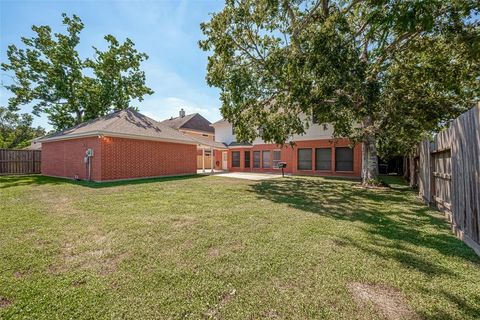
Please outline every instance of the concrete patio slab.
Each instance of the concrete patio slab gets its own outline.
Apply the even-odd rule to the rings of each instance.
[[[212,174],[211,169],[205,169],[205,171],[204,171],[201,169],[197,169],[197,174],[203,174],[208,175]],[[223,173],[227,172],[226,171],[214,169],[214,174]]]
[[[262,173],[240,172],[227,172],[223,173],[220,173],[216,174],[216,176],[229,178],[233,178],[251,180],[257,181],[271,179],[280,178],[283,176],[280,174]]]

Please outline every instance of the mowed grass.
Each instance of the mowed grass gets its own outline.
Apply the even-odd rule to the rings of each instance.
[[[398,179],[389,178],[390,189],[366,190],[349,180],[304,177],[290,177],[259,182],[215,177],[197,176],[99,184],[93,184],[36,176],[22,177],[0,177],[0,318],[61,319],[180,319],[261,319],[400,319],[407,318],[454,319],[478,319],[480,312],[480,258],[469,248],[451,234],[448,226],[439,213],[426,208]]]

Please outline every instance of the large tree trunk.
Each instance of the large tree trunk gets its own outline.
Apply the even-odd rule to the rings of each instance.
[[[378,179],[378,161],[376,145],[376,140],[375,135],[371,132],[370,128],[372,124],[372,120],[370,116],[366,116],[363,121],[362,125],[366,129],[366,133],[364,135],[362,146],[362,185],[369,185],[374,180]]]

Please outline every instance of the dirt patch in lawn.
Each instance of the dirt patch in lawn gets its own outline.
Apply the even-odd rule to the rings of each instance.
[[[211,318],[216,319],[221,319],[220,314],[220,310],[230,301],[234,298],[236,294],[236,290],[234,288],[233,290],[226,292],[220,296],[219,302],[207,311],[205,315]]]
[[[0,308],[5,308],[11,305],[12,303],[13,302],[9,299],[8,299],[5,297],[0,296]]]
[[[50,267],[51,273],[61,273],[76,270],[91,270],[95,271],[101,275],[107,275],[114,272],[119,264],[128,256],[128,254],[115,252],[112,244],[113,240],[111,236],[104,234],[96,228],[91,228],[88,232],[73,240],[65,243],[61,249],[59,262]]]
[[[412,319],[419,319],[415,312],[411,310],[400,292],[391,288],[385,286],[356,283],[349,283],[348,288],[354,299],[359,305],[365,307],[371,304],[377,312],[381,314],[384,318],[389,320]]]
[[[208,248],[207,254],[208,258],[212,258],[211,259],[220,257],[225,255],[234,254],[240,252],[245,249],[245,248],[244,244],[240,241],[233,241],[233,242],[221,244],[220,246],[216,247],[212,247]]]
[[[172,225],[174,229],[185,229],[189,228],[193,226],[197,223],[197,219],[195,217],[187,216],[177,216],[172,219]]]
[[[262,318],[267,319],[276,319],[280,318],[280,317],[279,313],[275,310],[274,309],[270,309],[263,313]]]
[[[15,271],[13,274],[14,278],[19,279],[25,278],[25,277],[29,275],[29,272],[27,271]]]
[[[47,189],[43,188],[36,192],[31,194],[31,201],[35,203],[41,203],[45,209],[51,215],[58,217],[63,217],[65,218],[74,215],[78,216],[84,213],[74,205],[77,201],[81,200],[82,194],[74,194],[76,195],[58,193],[55,189]]]
[[[220,256],[220,252],[218,248],[215,248],[213,247],[208,249],[208,256],[211,258],[215,258]]]

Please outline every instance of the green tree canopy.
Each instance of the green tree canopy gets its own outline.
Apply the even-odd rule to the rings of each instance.
[[[42,127],[32,128],[33,117],[29,114],[25,113],[20,115],[9,110],[5,107],[0,107],[0,148],[6,148],[10,149],[17,148],[23,148],[29,146],[32,139],[45,135],[45,131]]]
[[[363,144],[362,175],[365,183],[377,177],[377,147],[389,154],[407,150],[413,146],[419,134],[435,129],[470,106],[479,94],[479,65],[478,48],[479,34],[478,21],[471,18],[478,8],[478,2],[471,0],[446,1],[442,0],[407,1],[385,0],[319,0],[315,1],[257,0],[227,0],[223,11],[213,14],[210,21],[200,26],[207,38],[199,42],[202,49],[211,53],[207,69],[207,83],[221,89],[222,115],[234,124],[238,139],[250,141],[257,137],[261,125],[263,140],[282,144],[294,134],[303,134],[313,116],[320,121],[334,124],[335,136],[345,136]]]
[[[15,111],[19,110],[19,106],[32,103],[34,115],[46,114],[54,128],[59,130],[108,113],[114,110],[124,109],[130,106],[130,102],[134,99],[142,100],[144,95],[154,93],[145,84],[145,74],[140,68],[141,62],[148,59],[147,55],[136,50],[133,42],[129,38],[122,44],[112,35],[105,36],[108,46],[105,52],[94,47],[94,58],[82,59],[77,50],[80,40],[80,33],[85,26],[77,15],[70,17],[63,13],[63,23],[68,31],[64,34],[60,33],[53,33],[49,26],[32,26],[35,37],[21,39],[25,48],[18,48],[14,45],[9,45],[7,53],[8,63],[2,63],[2,69],[13,74],[13,82],[5,87],[13,93],[8,103],[9,109]]]

